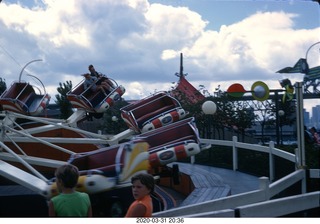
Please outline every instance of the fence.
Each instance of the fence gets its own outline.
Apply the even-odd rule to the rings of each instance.
[[[233,165],[233,170],[238,170],[238,149],[240,148],[267,153],[269,154],[269,177],[263,177],[259,178],[259,189],[257,190],[230,196],[197,204],[180,207],[160,212],[154,214],[155,217],[276,217],[283,216],[298,212],[320,207],[320,191],[306,193],[306,178],[320,178],[320,169],[312,169],[308,170],[299,165],[298,150],[293,154],[283,151],[274,147],[274,143],[270,142],[269,146],[265,146],[242,143],[237,141],[237,137],[233,137],[232,141],[205,139],[201,139],[201,143],[206,144],[224,146],[228,146],[232,149]],[[296,170],[273,183],[275,170],[273,162],[275,156],[281,157],[296,164]],[[288,197],[284,197],[276,199],[272,198],[292,185],[301,182],[301,194]],[[194,163],[194,158],[190,161]]]

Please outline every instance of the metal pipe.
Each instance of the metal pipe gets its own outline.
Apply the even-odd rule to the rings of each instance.
[[[42,61],[42,59],[35,59],[37,60],[33,60],[27,63],[22,69],[19,76],[19,84],[21,81],[21,77],[24,70],[28,65],[34,62],[38,61]]]

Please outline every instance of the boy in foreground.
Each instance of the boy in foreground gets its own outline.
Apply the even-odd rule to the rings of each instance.
[[[57,187],[60,194],[52,198],[49,203],[49,216],[52,217],[56,216],[63,217],[92,217],[92,209],[90,199],[87,193],[79,192],[75,190],[78,181],[79,175],[78,168],[70,164],[66,164],[58,168],[55,173]]]

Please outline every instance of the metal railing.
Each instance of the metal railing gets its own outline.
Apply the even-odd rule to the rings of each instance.
[[[201,143],[209,144],[211,145],[228,146],[232,147],[233,163],[233,170],[238,170],[238,150],[239,148],[248,149],[248,150],[261,152],[270,154],[269,155],[269,177],[270,181],[274,181],[274,176],[275,170],[274,161],[273,157],[276,156],[280,157],[294,163],[296,163],[296,167],[298,162],[296,158],[297,158],[297,152],[294,154],[275,148],[274,144],[275,143],[271,141],[268,146],[264,146],[256,144],[251,144],[239,142],[238,141],[236,136],[233,136],[233,141],[219,140],[205,139],[201,139]]]

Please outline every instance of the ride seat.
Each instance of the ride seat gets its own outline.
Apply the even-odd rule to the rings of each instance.
[[[158,117],[166,112],[175,108],[175,105],[168,105],[166,106],[165,106],[156,110],[146,114],[136,119],[137,125],[138,123],[139,128],[142,128],[142,126],[145,122],[146,121],[151,119],[149,118]]]
[[[98,170],[103,172],[103,175],[109,176],[113,174],[116,174],[115,167],[120,165],[121,169],[123,166],[123,153],[121,156],[120,160],[120,164],[116,165],[116,158],[118,151],[118,147],[114,147],[116,148],[98,150],[93,152],[88,153],[80,156],[74,155],[70,158],[69,162],[74,165],[78,167],[79,171],[83,171]]]
[[[173,140],[168,142],[164,142],[164,144],[159,144],[159,142],[158,141],[157,144],[148,143],[150,144],[149,152],[155,152],[159,150],[164,147],[171,147],[187,143],[194,142],[196,143],[197,142],[195,136],[193,135],[187,135],[189,136],[182,137],[178,139]]]

